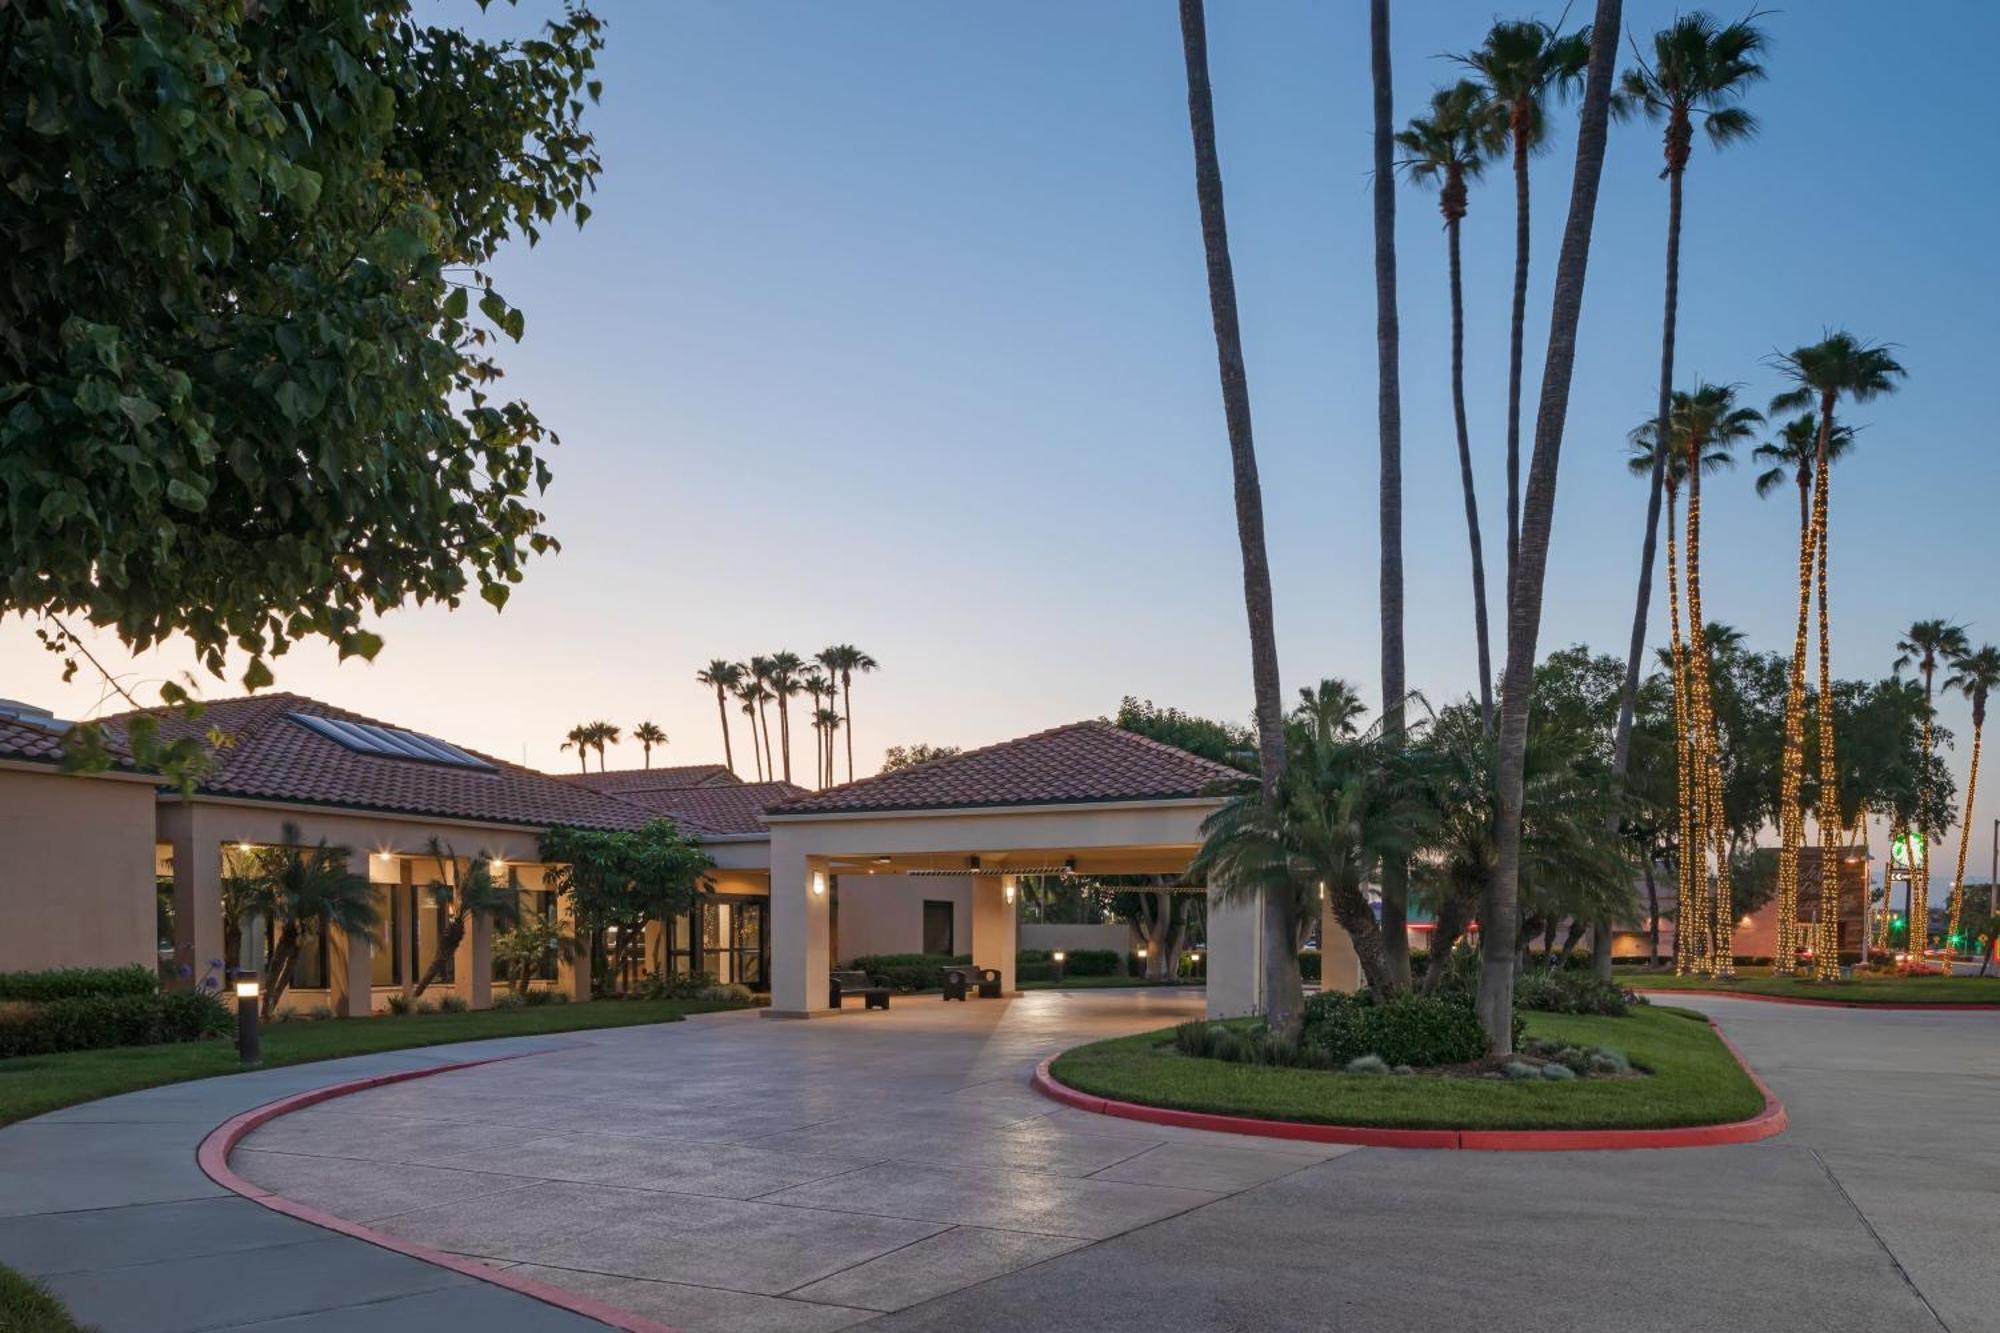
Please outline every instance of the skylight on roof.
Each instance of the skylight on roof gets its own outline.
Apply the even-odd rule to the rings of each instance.
[[[494,771],[491,764],[453,745],[411,731],[292,711],[288,716],[297,723],[354,752],[395,759],[403,759],[488,772]]]

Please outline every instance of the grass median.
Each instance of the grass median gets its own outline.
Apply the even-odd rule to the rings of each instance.
[[[448,1043],[678,1021],[688,1015],[738,1007],[724,1003],[682,1000],[621,1000],[463,1013],[284,1022],[267,1025],[262,1034],[263,1067],[269,1068]],[[241,1072],[231,1039],[90,1050],[0,1060],[0,1125],[71,1105],[156,1086]]]
[[[1423,1129],[1641,1129],[1728,1123],[1756,1115],[1765,1105],[1760,1090],[1701,1016],[1685,1010],[1646,1005],[1622,1017],[1528,1014],[1528,1033],[1573,1044],[1617,1048],[1647,1077],[1548,1082],[1469,1078],[1375,1076],[1240,1064],[1184,1055],[1173,1048],[1170,1029],[1079,1047],[1056,1059],[1052,1071],[1057,1080],[1078,1090],[1118,1100],[1183,1110],[1339,1125]]]
[[[1882,1004],[1937,1005],[2000,1004],[2000,974],[1986,977],[1921,975],[1913,976],[1859,976],[1830,981],[1771,976],[1768,968],[1746,969],[1733,979],[1642,972],[1617,974],[1619,982],[1643,990],[1699,990],[1818,1000],[1859,1005]]]

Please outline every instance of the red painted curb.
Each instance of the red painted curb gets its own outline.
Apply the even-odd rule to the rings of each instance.
[[[227,1160],[239,1141],[257,1128],[285,1114],[353,1093],[422,1077],[521,1058],[534,1051],[362,1078],[282,1098],[239,1114],[211,1131],[198,1147],[197,1158],[202,1171],[222,1187],[274,1211],[308,1223],[506,1289],[628,1333],[680,1333],[675,1328],[586,1296],[482,1265],[475,1260],[431,1248],[383,1233],[263,1189],[234,1172]]]
[[[1641,986],[1632,989],[1644,995],[1666,997],[1695,995],[1806,1007],[1872,1010],[1894,1012],[1983,1012],[2000,1011],[2000,1003],[1971,1002],[1891,1003],[1808,997],[1779,996],[1731,990],[1682,988],[1650,988]]]
[[[1052,1077],[1053,1056],[1038,1063],[1031,1082],[1035,1089],[1053,1100],[1084,1111],[1138,1121],[1218,1132],[1293,1140],[1377,1147],[1488,1151],[1559,1151],[1657,1149],[1718,1146],[1754,1142],[1781,1133],[1789,1122],[1784,1106],[1728,1038],[1713,1023],[1709,1025],[1765,1098],[1764,1110],[1749,1119],[1716,1125],[1634,1130],[1425,1130],[1332,1125],[1178,1110],[1108,1099],[1073,1089]]]

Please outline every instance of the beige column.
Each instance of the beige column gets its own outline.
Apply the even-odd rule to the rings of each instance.
[[[1336,920],[1330,900],[1322,900],[1320,905],[1321,989],[1325,991],[1355,992],[1362,988],[1362,974],[1351,936]]]
[[[329,985],[331,1006],[338,1017],[364,1017],[372,1013],[373,957],[375,939],[367,932],[350,933],[334,928],[328,938]],[[350,855],[349,872],[370,882],[371,890],[380,890],[382,884],[397,875],[394,864],[366,851],[352,851]]]
[[[1261,989],[1263,928],[1261,905],[1255,897],[1227,901],[1217,888],[1208,889],[1206,1016],[1211,1019],[1235,1018],[1259,1012]]]
[[[574,910],[574,894],[565,893],[558,896],[557,911],[562,933],[567,943],[565,948],[559,951],[557,989],[577,1003],[591,999],[591,956],[590,941],[579,927]]]
[[[832,886],[826,858],[808,855],[804,831],[774,822],[771,841],[770,900],[772,941],[772,1004],[765,1012],[768,1016],[801,1018],[829,1012],[830,925]]]
[[[455,983],[453,990],[465,999],[472,1010],[490,1009],[492,1002],[492,922],[488,913],[475,911],[469,918],[466,930],[454,959]]]
[[[221,908],[222,847],[211,829],[204,836],[197,808],[189,803],[163,805],[159,821],[172,848],[175,948],[175,975],[171,984],[175,989],[188,990],[199,986],[213,961],[223,959],[220,980],[225,993],[228,988],[227,970],[235,966],[234,960],[223,960],[224,936]]]
[[[972,961],[978,968],[998,970],[999,974],[1002,995],[1015,995],[1017,940],[1017,879],[1011,875],[974,875],[972,879]]]

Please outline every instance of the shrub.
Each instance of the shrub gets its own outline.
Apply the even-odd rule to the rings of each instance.
[[[883,984],[896,991],[917,991],[943,989],[943,970],[952,965],[970,963],[970,955],[891,954],[859,956],[851,960],[849,968],[867,973],[872,978],[879,978]]]
[[[662,975],[654,974],[647,977],[641,988],[641,997],[650,1000],[677,999],[699,999],[716,984],[713,974],[703,971],[683,974]]]
[[[1555,1063],[1543,1066],[1540,1071],[1541,1077],[1549,1081],[1574,1081],[1577,1077],[1577,1073],[1565,1064]]]
[[[387,1012],[393,1016],[405,1016],[411,1014],[414,1010],[414,1003],[410,997],[402,994],[394,994],[387,998]]]
[[[437,1005],[439,1013],[456,1014],[468,1012],[470,1007],[466,998],[460,995],[448,993],[440,997]]]
[[[523,1004],[530,1007],[539,1007],[555,1003],[561,1000],[566,1000],[567,996],[558,991],[546,989],[531,989],[521,994]]]
[[[511,992],[497,997],[493,1001],[491,1008],[496,1011],[509,1011],[523,1009],[526,1005],[525,993],[517,993]]]
[[[1480,1059],[1486,1052],[1485,1033],[1469,1001],[1453,997],[1401,995],[1382,1002],[1369,993],[1324,992],[1307,1000],[1304,1026],[1305,1042],[1323,1053],[1330,1062],[1343,1066],[1361,1055],[1377,1055],[1390,1065],[1429,1066],[1464,1063]]]
[[[336,1015],[334,1010],[330,1005],[320,1004],[309,1007],[303,1013],[303,1017],[310,1021],[323,1021],[333,1019]]]
[[[1599,981],[1588,970],[1530,971],[1516,979],[1515,1001],[1518,1008],[1560,1013],[1625,1016],[1632,1005],[1646,1003],[1644,998],[1618,984]]]
[[[36,971],[0,972],[0,1001],[42,1002],[97,996],[142,996],[154,994],[158,989],[158,979],[154,970],[139,964],[113,968],[64,968]]]
[[[417,999],[413,1006],[413,1012],[420,1015],[431,1015],[439,1012],[439,1004],[435,1001],[424,999]]]
[[[1105,977],[1119,975],[1123,958],[1117,950],[1068,950],[1065,963],[1065,975],[1071,977]]]
[[[226,1031],[231,1020],[222,1002],[206,992],[155,994],[103,994],[66,997],[0,1012],[0,1057],[51,1054],[68,1051],[195,1040]]]
[[[1390,1067],[1381,1057],[1372,1054],[1355,1058],[1346,1064],[1344,1071],[1349,1074],[1373,1076],[1386,1076],[1391,1072]],[[1406,1069],[1410,1066],[1399,1066]]]
[[[1320,1051],[1301,1042],[1276,1039],[1262,1026],[1238,1028],[1219,1023],[1196,1020],[1176,1026],[1174,1041],[1176,1048],[1185,1054],[1243,1064],[1330,1069],[1338,1067]]]

